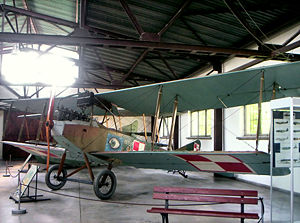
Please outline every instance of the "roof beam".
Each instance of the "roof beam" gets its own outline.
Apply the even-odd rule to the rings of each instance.
[[[101,53],[96,50],[98,49],[94,49],[94,51],[100,62],[103,68],[109,77],[110,79],[110,83],[114,82],[113,81],[112,75],[111,74],[104,62],[102,58]]]
[[[160,38],[167,30],[175,21],[182,13],[186,7],[190,4],[191,0],[186,0],[188,1],[185,1],[178,11],[175,13],[169,21],[157,34]],[[139,56],[135,62],[130,68],[128,72],[124,76],[121,81],[124,82],[130,75],[137,66],[144,58],[150,50],[151,49],[145,49]]]
[[[5,84],[0,83],[0,85],[4,86],[7,90],[19,98],[21,98],[23,97],[14,90],[7,85]]]
[[[93,63],[84,61],[83,67],[84,66],[86,67],[84,67],[87,71],[90,70],[102,70],[104,69],[102,65],[97,63]],[[166,81],[166,79],[161,79],[156,77],[152,77],[137,73],[133,73],[135,72],[131,73],[136,77],[144,78],[145,80],[150,81],[159,82]],[[106,66],[107,69],[111,72],[122,74],[123,74],[127,73],[127,71],[123,69]]]
[[[37,27],[34,20],[31,18],[30,19],[30,24],[33,30],[33,31],[36,35],[37,32],[38,34]],[[26,10],[29,10],[28,5],[26,0],[23,0],[23,5]],[[14,3],[14,7],[17,7],[15,5]]]
[[[168,69],[169,69],[169,71],[173,74],[174,78],[177,78],[177,76],[175,72],[169,64],[158,50],[157,54],[158,54],[160,58]]]
[[[141,41],[129,40],[115,39],[88,37],[63,36],[59,35],[52,35],[30,34],[1,33],[0,34],[0,41],[3,42],[24,43],[37,44],[74,45],[75,46],[81,45],[100,46],[113,46],[128,47],[145,49],[149,48],[153,50],[171,50],[188,51],[210,53],[234,54],[237,56],[247,57],[250,56],[265,57],[269,57],[270,53],[266,52],[262,52],[257,50],[243,49],[221,47],[209,46],[195,45],[172,43],[153,42],[147,41]]]
[[[146,50],[144,50],[142,54],[140,54],[136,61],[132,65],[129,70],[123,77],[121,80],[121,82],[124,82],[129,76],[141,61],[142,61],[149,51],[147,48]]]
[[[295,39],[299,34],[300,36],[300,28],[298,31],[285,41],[282,45],[285,46]]]
[[[166,77],[170,80],[172,80],[172,77],[171,77],[166,73],[162,71],[162,70],[158,68],[150,62],[146,60],[144,60],[144,62],[154,69],[158,71],[158,72]]]
[[[181,18],[181,20],[184,24],[192,33],[197,39],[198,40],[204,45],[208,45],[207,44],[203,39],[196,31],[191,25],[189,25],[185,18]]]
[[[166,32],[175,21],[175,20],[181,16],[183,12],[187,7],[190,4],[191,0],[186,0],[179,9],[172,17],[165,25],[158,33],[159,37],[160,36]]]
[[[100,84],[93,82],[88,81],[84,82],[77,82],[70,86],[66,86],[64,87],[75,88],[95,88],[112,89],[118,89],[132,87],[129,85],[108,85]],[[0,79],[0,85],[4,86],[6,88],[11,92],[17,96],[17,97],[22,98],[22,96],[20,95],[8,86],[32,86],[49,87],[53,87],[49,84],[41,83],[23,84],[8,83],[3,80]]]
[[[79,27],[79,24],[74,22],[43,14],[15,7],[2,4],[0,4],[0,10],[3,12],[11,12],[22,15],[46,21],[47,22],[61,25],[69,27],[74,29]],[[92,27],[86,25],[85,24],[83,28],[89,31],[97,33],[115,38],[128,38],[132,39],[134,38],[128,36],[116,33],[110,31]]]
[[[141,36],[144,31],[143,29],[137,20],[135,16],[129,7],[126,1],[124,0],[119,0],[123,8],[130,19],[133,25],[137,32],[138,32],[139,36]]]
[[[233,3],[237,1],[227,0],[223,0],[225,4],[228,8],[230,11],[247,31],[254,39],[258,46],[263,45],[263,41],[259,38],[259,35],[258,35],[256,30],[252,28],[248,22],[245,18],[240,11],[244,8],[241,7],[239,8]]]
[[[300,40],[288,45],[283,47],[279,49],[273,51],[272,54],[275,56],[279,54],[281,54],[294,49],[300,47]],[[234,71],[243,70],[253,66],[260,63],[264,61],[264,59],[257,59],[255,60],[254,60],[231,70],[230,71],[230,72]]]
[[[80,0],[80,16],[79,27],[83,29],[86,23],[86,0]]]
[[[49,22],[51,22],[62,25],[74,28],[79,26],[79,25],[73,22],[62,19],[57,18],[52,16],[50,16],[43,14],[19,8],[2,4],[1,5],[2,12],[3,11],[7,13],[8,12],[12,12],[23,15],[36,18],[39,19]]]

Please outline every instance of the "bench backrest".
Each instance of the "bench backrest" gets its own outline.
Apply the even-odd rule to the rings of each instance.
[[[184,201],[207,202],[229,203],[244,204],[257,204],[258,202],[257,196],[258,196],[257,191],[249,190],[235,190],[219,189],[197,188],[191,188],[169,187],[159,187],[154,187],[153,199],[175,200],[180,201]],[[210,196],[212,195],[218,195],[216,196]]]

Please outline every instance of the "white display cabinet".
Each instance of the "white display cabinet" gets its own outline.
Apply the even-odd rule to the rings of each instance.
[[[296,196],[295,189],[297,193],[300,186],[299,173],[298,175],[300,164],[300,98],[292,97],[272,100],[270,104],[272,117],[272,125],[270,137],[271,141],[271,154],[272,152],[271,161],[271,218],[272,222],[283,222],[300,223],[299,206],[299,195]],[[290,174],[286,176],[273,176],[274,168],[290,168]],[[286,192],[279,192],[274,188],[280,188]],[[279,204],[290,204],[288,205],[282,205],[281,209]]]

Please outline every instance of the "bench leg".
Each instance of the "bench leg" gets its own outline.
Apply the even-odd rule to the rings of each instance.
[[[168,214],[161,214],[162,218],[162,223],[169,223],[168,218]]]

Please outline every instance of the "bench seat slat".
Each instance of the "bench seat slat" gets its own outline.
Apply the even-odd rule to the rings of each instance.
[[[258,196],[258,192],[253,190],[238,190],[218,189],[198,188],[191,188],[171,187],[167,187],[155,186],[154,188],[154,192],[158,192],[165,193],[167,192],[172,193],[178,193],[197,194],[217,195],[240,196],[245,196],[252,197],[256,197]]]
[[[153,209],[147,210],[148,213],[156,213],[167,214],[186,215],[204,216],[217,217],[236,218],[254,219],[258,219],[259,218],[258,214],[252,213],[229,212],[215,211],[199,210],[195,210],[175,209],[155,208],[151,208]]]
[[[226,203],[245,204],[257,204],[258,202],[259,201],[255,198],[248,198],[228,197],[208,196],[193,195],[181,194],[171,194],[157,193],[153,193],[153,199],[175,200],[182,201],[186,201],[205,202],[215,202]]]

